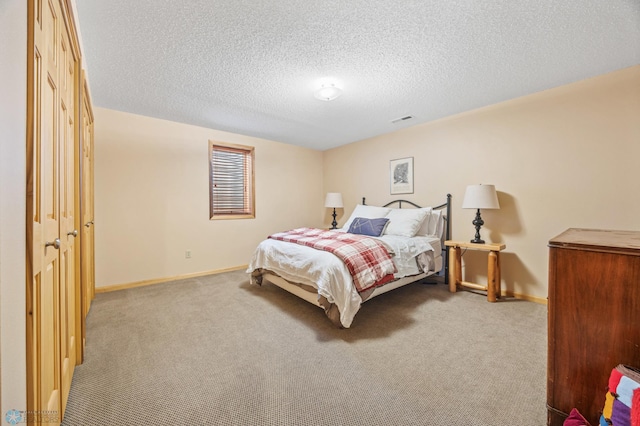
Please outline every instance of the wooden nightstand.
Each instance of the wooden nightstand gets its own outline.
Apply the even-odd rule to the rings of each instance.
[[[487,301],[494,302],[500,297],[501,293],[500,258],[500,252],[506,248],[506,245],[501,243],[491,243],[477,244],[475,243],[447,240],[444,245],[449,247],[449,288],[451,292],[456,292],[458,285],[479,290],[487,291]],[[488,282],[486,286],[473,283],[462,280],[462,263],[461,258],[462,248],[473,250],[488,251]]]

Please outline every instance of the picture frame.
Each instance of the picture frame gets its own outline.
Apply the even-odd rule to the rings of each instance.
[[[399,194],[412,194],[414,191],[414,178],[413,157],[407,157],[398,159],[390,160],[390,195]]]

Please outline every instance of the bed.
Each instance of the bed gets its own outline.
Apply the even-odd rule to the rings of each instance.
[[[362,303],[396,288],[439,274],[448,280],[448,252],[442,243],[451,236],[451,195],[447,194],[446,202],[433,207],[423,207],[406,200],[394,200],[382,206],[369,206],[362,198],[362,204],[357,205],[345,224],[336,230],[301,228],[271,235],[257,246],[247,269],[252,284],[262,285],[265,280],[323,309],[330,320],[338,327],[349,328]],[[363,277],[346,259],[340,258],[342,253],[329,251],[325,246],[334,244],[353,254],[353,245],[365,245],[369,260],[369,250],[375,250],[375,256],[388,256],[391,260],[382,260],[376,272],[367,270]]]

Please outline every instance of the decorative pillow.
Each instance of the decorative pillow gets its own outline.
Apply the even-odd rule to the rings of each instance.
[[[363,205],[357,205],[349,218],[342,228],[343,230],[348,231],[353,220],[357,217],[372,219],[373,218],[384,218],[391,209],[389,208],[373,206]]]
[[[414,237],[420,228],[427,215],[427,211],[420,209],[392,209],[386,216],[390,221],[385,231],[385,235],[395,235],[409,237]]]
[[[382,235],[390,220],[386,218],[377,218],[371,219],[359,217],[356,217],[351,224],[349,228],[348,232],[354,234],[358,234],[376,237],[378,237]]]
[[[581,414],[576,408],[573,408],[570,413],[569,417],[567,417],[563,423],[563,426],[591,426],[590,424]]]

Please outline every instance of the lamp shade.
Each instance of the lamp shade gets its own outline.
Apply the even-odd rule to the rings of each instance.
[[[325,207],[332,208],[342,208],[343,206],[343,202],[341,193],[327,193],[325,201]]]
[[[479,184],[477,185],[471,185],[467,186],[462,206],[462,208],[469,209],[498,209],[500,208],[495,187],[494,185],[489,185]]]

